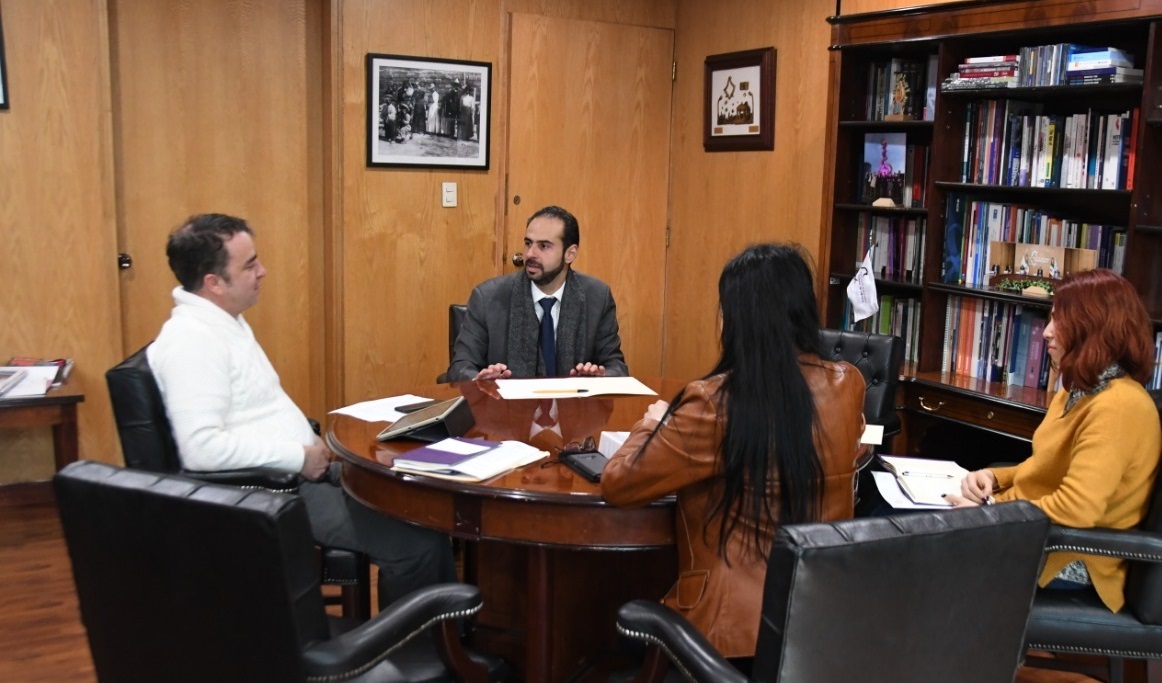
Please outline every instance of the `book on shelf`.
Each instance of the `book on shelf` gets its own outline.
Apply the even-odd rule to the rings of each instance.
[[[516,441],[492,441],[461,437],[455,437],[442,440],[408,452],[393,460],[392,469],[404,472],[458,481],[471,482],[484,481],[504,473],[548,456],[548,453],[528,444]]]
[[[1073,86],[1099,85],[1122,84],[1140,84],[1144,82],[1141,76],[1115,75],[1090,75],[1092,76],[1074,77],[1067,78],[1067,84]]]
[[[935,117],[935,106],[937,86],[939,81],[938,70],[938,55],[930,54],[927,61],[926,74],[925,101],[922,113],[922,119],[926,121],[933,121]]]
[[[25,356],[12,356],[5,365],[16,367],[57,367],[56,372],[52,379],[51,386],[58,387],[68,380],[74,366],[74,358],[59,358],[53,359]]]
[[[947,507],[952,505],[944,497],[947,493],[960,494],[961,483],[969,471],[952,461],[885,455],[878,455],[879,459],[884,468],[893,475],[900,488],[911,501],[918,504]]]
[[[1144,73],[1143,69],[1117,66],[1110,66],[1106,67],[1090,67],[1067,70],[1066,75],[1067,79],[1080,78],[1090,76],[1132,76],[1141,79]]]
[[[1003,55],[979,56],[966,58],[963,62],[964,65],[978,65],[1004,63],[1018,63],[1019,59],[1019,54],[1007,54]]]
[[[959,283],[961,279],[963,229],[965,213],[965,195],[954,193],[948,195],[946,204],[945,231],[941,275],[941,282],[953,284]]]

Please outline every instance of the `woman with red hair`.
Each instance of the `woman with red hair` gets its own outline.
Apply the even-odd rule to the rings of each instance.
[[[1025,499],[1040,507],[1056,524],[1078,528],[1098,527],[1123,529],[1136,527],[1144,517],[1158,469],[1162,440],[1158,409],[1142,384],[1150,375],[1153,363],[1150,320],[1142,302],[1130,282],[1110,270],[1098,269],[1067,276],[1056,289],[1050,321],[1043,334],[1051,361],[1063,380],[1033,438],[1031,457],[1016,466],[984,469],[969,473],[962,485],[962,496],[951,495],[947,498],[958,506]],[[1054,588],[1085,589],[1092,585],[1105,605],[1116,612],[1124,605],[1125,560],[1072,553],[1054,553],[1048,557],[1040,578],[1040,585]]]

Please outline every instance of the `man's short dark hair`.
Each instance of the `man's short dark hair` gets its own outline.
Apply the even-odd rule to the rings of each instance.
[[[207,274],[215,274],[228,280],[226,270],[229,258],[225,243],[237,233],[254,234],[244,219],[222,214],[198,214],[190,217],[170,234],[167,242],[166,251],[170,267],[184,290],[194,293],[200,290]]]
[[[579,244],[579,225],[577,219],[568,211],[558,206],[546,206],[533,214],[526,223],[526,227],[534,220],[539,217],[546,216],[559,219],[564,223],[563,239],[563,249],[567,250],[571,246]]]

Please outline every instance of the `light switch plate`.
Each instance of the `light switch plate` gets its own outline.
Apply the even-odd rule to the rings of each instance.
[[[458,204],[458,200],[457,183],[453,182],[444,182],[442,185],[442,206],[446,208],[451,207],[456,207]]]

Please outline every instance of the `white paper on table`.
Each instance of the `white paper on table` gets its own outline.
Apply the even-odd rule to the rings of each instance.
[[[658,395],[654,391],[633,377],[555,377],[551,378],[519,379],[502,379],[496,380],[498,391],[504,399],[539,399],[543,398],[556,399],[582,397],[600,395]]]
[[[395,422],[405,415],[395,408],[410,404],[430,400],[423,397],[410,394],[402,395],[361,402],[333,410],[330,414],[341,414],[346,415],[370,422],[384,421]]]
[[[884,471],[872,471],[875,483],[884,501],[896,509],[939,509],[952,505],[932,505],[913,502],[902,490],[892,473]]]
[[[22,366],[18,369],[24,370],[25,374],[21,381],[6,392],[0,400],[6,399],[44,396],[48,390],[59,369],[55,364],[50,366]]]

